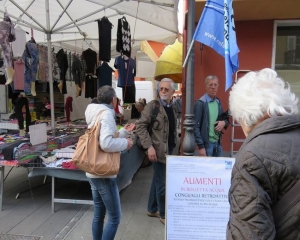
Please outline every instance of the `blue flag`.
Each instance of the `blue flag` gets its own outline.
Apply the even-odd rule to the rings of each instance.
[[[235,71],[239,68],[238,55],[239,49],[237,45],[235,29],[234,20],[234,15],[232,5],[232,0],[207,0],[199,22],[196,29],[194,34],[193,39],[206,45],[214,49],[218,53],[225,58],[225,64],[226,78],[225,91],[232,86],[232,76]]]

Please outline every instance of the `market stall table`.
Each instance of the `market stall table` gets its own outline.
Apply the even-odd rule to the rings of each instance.
[[[51,201],[52,211],[55,211],[55,202],[63,203],[84,204],[93,204],[92,200],[69,199],[65,199],[55,198],[55,178],[59,178],[66,179],[82,181],[88,181],[88,180],[83,171],[76,169],[70,169],[52,168],[42,167],[32,167],[32,171],[28,175],[29,177],[42,176],[52,176],[52,188]],[[120,169],[119,173],[117,177],[117,182],[119,190],[120,191],[129,185],[132,181],[133,176],[139,168],[143,160],[144,152],[139,149],[135,144],[129,151],[127,151],[121,155]],[[2,162],[3,166],[0,166],[0,209],[2,210],[3,193],[4,181],[4,166],[17,166],[18,160],[13,160],[9,161]],[[28,167],[31,165],[26,165],[24,166]],[[18,165],[19,166],[23,165]]]

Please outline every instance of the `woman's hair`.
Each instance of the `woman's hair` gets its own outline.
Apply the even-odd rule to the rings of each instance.
[[[250,126],[254,125],[267,114],[270,117],[285,115],[298,114],[298,99],[290,89],[290,85],[280,78],[274,70],[266,68],[256,72],[250,72],[238,80],[236,84],[232,88],[229,98],[230,113],[234,119],[245,124],[245,125]]]
[[[112,101],[115,96],[116,98],[116,94],[115,91],[111,86],[105,85],[98,89],[97,98],[99,104],[110,104]]]

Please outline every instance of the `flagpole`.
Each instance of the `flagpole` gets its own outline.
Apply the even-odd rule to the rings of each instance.
[[[191,43],[186,56],[182,67],[185,67],[186,64],[190,54],[193,46],[194,46],[194,38]]]
[[[188,13],[187,36],[187,44],[190,44],[186,59],[187,59],[186,80],[186,107],[184,125],[184,129],[183,150],[183,154],[187,156],[193,156],[195,152],[196,144],[195,145],[194,130],[195,125],[194,114],[194,43],[193,38],[195,27],[195,0],[188,0]]]

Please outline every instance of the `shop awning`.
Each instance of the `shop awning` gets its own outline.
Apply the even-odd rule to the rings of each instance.
[[[169,45],[165,48],[160,57],[156,63],[155,76],[154,76],[156,80],[160,80],[164,78],[168,78],[172,79],[175,83],[181,83],[182,81],[182,43],[181,43],[176,39],[175,43],[171,45]]]

